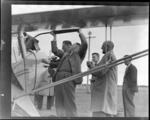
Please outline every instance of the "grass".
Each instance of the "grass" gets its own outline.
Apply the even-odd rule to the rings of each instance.
[[[79,85],[81,86],[77,86],[76,91],[76,104],[79,118],[80,117],[92,117],[92,114],[90,110],[91,95],[88,91],[86,85]],[[135,101],[136,113],[136,117],[148,117],[148,112],[149,114],[148,109],[149,104],[148,100],[149,102],[148,91],[148,87],[139,87],[139,92],[135,94],[134,103]],[[118,104],[117,109],[118,113],[116,117],[124,117],[123,112],[122,94],[122,86],[118,86],[118,98],[117,102]],[[48,112],[47,111],[49,110],[46,110],[46,98],[45,96],[43,106],[43,110],[40,111],[41,115],[43,116],[47,116],[56,115],[55,108],[53,105],[53,109]],[[46,114],[47,113],[49,114]]]
[[[76,103],[78,115],[80,117],[92,117],[92,114],[90,110],[91,94],[88,92],[87,87],[86,85],[79,85],[81,86],[77,86],[76,91],[75,98],[76,96]],[[148,91],[148,87],[142,86],[140,87],[139,88],[139,92],[135,94],[134,103],[135,101],[136,113],[136,117],[148,117],[149,109],[149,100]],[[43,117],[52,117],[56,116],[55,104],[51,110],[47,110],[46,107],[47,100],[45,96],[44,98],[43,103],[43,108],[39,112],[42,118]],[[117,104],[118,102],[117,108],[117,110],[118,114],[114,117],[124,117],[123,112],[122,94],[122,86],[118,86],[118,95]],[[26,116],[25,114],[23,115],[23,112],[21,112],[21,115],[25,116]],[[31,96],[32,102],[33,100],[33,96]],[[14,114],[14,116],[16,115],[17,117],[17,114]],[[37,105],[36,106],[37,108]]]

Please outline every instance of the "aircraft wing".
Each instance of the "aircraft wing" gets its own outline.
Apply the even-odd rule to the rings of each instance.
[[[34,117],[40,117],[41,116],[39,112],[36,108],[31,99],[29,95],[27,96],[26,96],[19,98],[16,100],[15,101],[13,105],[11,106],[13,106],[12,109],[13,107],[11,115],[15,117],[17,116],[24,117],[28,116],[29,118],[29,116]]]
[[[40,114],[31,100],[30,96],[29,95],[27,96],[22,97],[17,99],[13,101],[13,98],[17,96],[25,93],[25,92],[22,87],[18,81],[18,80],[13,72],[14,71],[10,71],[12,72],[11,85],[11,98],[13,102],[12,103],[12,111],[11,115],[14,116],[28,116],[39,117],[40,115]]]
[[[63,28],[78,27],[82,28],[95,27],[103,27],[107,24],[109,26],[116,26],[133,25],[144,24],[148,24],[149,20],[149,6],[99,6],[97,7],[81,8],[76,9],[64,10],[51,11],[34,13],[27,14],[13,15],[12,16],[12,30],[15,31],[17,30],[17,26],[20,24],[31,24],[38,28],[41,28],[51,30],[49,29],[54,30],[59,24]]]

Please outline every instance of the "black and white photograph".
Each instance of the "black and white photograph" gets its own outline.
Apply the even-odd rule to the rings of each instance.
[[[10,75],[9,84],[10,98],[9,96],[10,103],[8,103],[10,107],[10,118],[49,118],[82,118],[86,117],[91,118],[103,117],[112,118],[116,117],[117,118],[149,118],[149,64],[148,60],[149,56],[149,3],[145,3],[145,4],[133,2],[129,3],[104,3],[98,2],[99,4],[70,4],[51,4],[39,2],[34,4],[29,2],[28,4],[19,3],[15,4],[11,3],[10,30],[10,59]],[[1,64],[5,63],[4,59],[2,59],[8,40],[6,42],[4,38],[1,41]],[[4,88],[1,83],[1,100],[4,100],[5,95]],[[3,110],[5,105],[1,102],[1,111]],[[3,75],[1,82],[5,81]],[[1,74],[5,74],[5,72],[1,72]]]

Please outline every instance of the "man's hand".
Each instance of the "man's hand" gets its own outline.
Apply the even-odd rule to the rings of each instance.
[[[87,61],[87,64],[88,68],[93,68],[94,66],[92,62],[91,61]]]
[[[51,56],[49,59],[50,62],[51,60],[54,61],[57,59],[57,56]]]
[[[49,61],[45,59],[42,59],[42,62],[46,64],[49,64]]]
[[[82,31],[79,27],[78,32],[80,35],[82,32]]]
[[[111,58],[110,60],[106,62],[106,66],[107,65],[111,63]]]

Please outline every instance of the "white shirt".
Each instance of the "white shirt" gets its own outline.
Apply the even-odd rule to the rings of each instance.
[[[132,63],[128,64],[125,71],[127,71],[127,70],[131,64]]]

